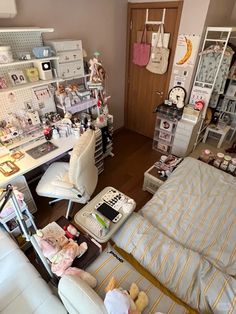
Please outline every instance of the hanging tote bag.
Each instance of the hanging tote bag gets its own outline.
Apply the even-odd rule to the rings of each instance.
[[[140,43],[134,43],[133,50],[133,63],[140,66],[146,66],[149,60],[150,56],[151,45],[147,43],[147,35],[146,24],[145,27],[144,27]],[[144,38],[145,35],[145,40]],[[144,40],[146,41],[143,41]]]
[[[164,32],[164,28],[163,24],[161,24],[158,30],[157,42],[155,46],[151,48],[151,54],[150,59],[146,67],[146,69],[153,73],[158,74],[163,74],[167,71],[169,55],[170,51],[169,49],[164,47],[163,42]],[[158,47],[159,37],[161,38],[161,47]]]

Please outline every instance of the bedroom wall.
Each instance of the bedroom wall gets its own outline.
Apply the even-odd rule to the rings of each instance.
[[[91,56],[93,52],[98,51],[102,52],[102,60],[108,76],[107,85],[107,92],[112,95],[110,103],[110,111],[114,116],[114,126],[116,129],[123,126],[124,122],[124,88],[125,66],[127,6],[127,0],[100,0],[98,1],[90,0],[16,0],[18,15],[12,19],[0,19],[0,27],[9,27],[13,26],[17,27],[28,26],[51,27],[55,29],[54,33],[47,34],[47,38],[67,38],[82,39],[83,45],[87,52],[88,56]]]

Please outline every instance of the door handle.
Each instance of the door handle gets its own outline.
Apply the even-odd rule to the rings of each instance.
[[[163,92],[158,91],[154,92],[158,95],[161,95],[162,97],[163,93]]]

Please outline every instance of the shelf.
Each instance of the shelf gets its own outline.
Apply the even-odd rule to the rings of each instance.
[[[0,33],[17,32],[39,32],[44,33],[48,32],[52,32],[55,30],[52,28],[48,28],[32,27],[11,27],[7,28],[8,27],[4,28],[0,28]]]
[[[54,79],[48,80],[40,80],[36,82],[31,83],[27,83],[14,86],[3,89],[0,90],[0,94],[21,90],[28,89],[40,86],[46,85],[57,82],[59,83],[61,80],[62,79],[55,78]]]
[[[82,76],[75,76],[63,79],[62,77],[60,81],[62,81],[60,82],[71,80],[80,79],[85,78],[90,76],[90,74],[86,74]]]
[[[77,104],[67,108],[72,114],[88,109],[96,105],[97,104],[97,100],[93,98],[90,98],[90,99],[82,101],[81,102]],[[63,110],[64,112],[65,108],[62,106],[58,105],[56,105],[57,108]]]
[[[20,60],[14,61],[10,63],[2,63],[0,64],[0,68],[4,67],[17,66],[19,65],[32,63],[38,61],[42,61],[44,62],[53,60],[57,60],[60,58],[58,57],[49,57],[45,58],[39,58],[27,60]]]

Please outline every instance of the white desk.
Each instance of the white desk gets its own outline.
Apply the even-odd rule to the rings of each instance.
[[[0,186],[4,186],[8,184],[11,180],[28,172],[59,156],[68,151],[72,149],[77,139],[75,136],[72,135],[68,137],[64,137],[56,140],[51,140],[51,142],[57,146],[58,146],[58,148],[47,154],[37,159],[32,158],[31,156],[26,153],[25,153],[25,157],[24,157],[20,160],[15,162],[15,163],[20,169],[19,171],[12,175],[8,177],[5,177],[1,172],[0,175]],[[24,152],[45,142],[45,140],[44,139],[35,142],[27,146],[24,149],[20,150]],[[6,156],[2,158],[1,157],[0,162],[11,159],[7,156]]]

